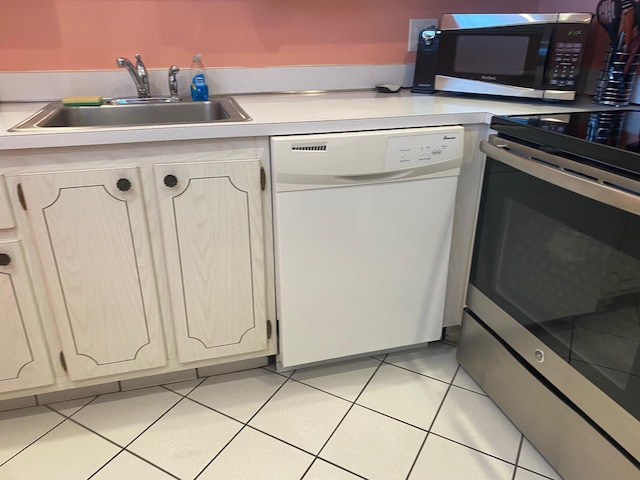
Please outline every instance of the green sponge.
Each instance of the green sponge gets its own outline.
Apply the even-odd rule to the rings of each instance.
[[[68,106],[100,106],[103,102],[103,98],[100,96],[70,96],[62,98],[63,105]]]

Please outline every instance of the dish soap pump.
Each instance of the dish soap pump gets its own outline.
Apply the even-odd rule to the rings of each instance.
[[[198,53],[194,54],[190,70],[191,82],[191,88],[190,86],[191,96],[193,101],[204,101],[208,100],[208,87],[206,83],[206,74],[204,66],[202,62],[202,55]]]

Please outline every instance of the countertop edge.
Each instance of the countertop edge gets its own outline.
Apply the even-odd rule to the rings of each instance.
[[[48,132],[8,132],[9,128],[36,112],[46,104],[40,103],[22,103],[0,104],[0,151],[83,146],[211,139],[240,138],[366,130],[420,127],[461,124],[488,124],[493,115],[548,113],[593,109],[600,109],[586,98],[570,103],[553,103],[515,99],[499,99],[476,96],[434,95],[420,95],[405,91],[398,95],[388,95],[365,91],[343,92],[317,94],[251,95],[233,96],[251,117],[251,121],[230,123],[174,125],[75,130]]]

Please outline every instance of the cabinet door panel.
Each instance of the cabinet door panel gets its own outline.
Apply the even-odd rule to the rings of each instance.
[[[0,329],[2,333],[0,337],[0,392],[4,392],[51,384],[54,380],[43,335],[40,324],[39,313],[35,303],[25,262],[18,240],[14,241],[0,242],[0,257],[2,265],[0,265]]]
[[[266,346],[266,310],[264,284],[264,265],[260,179],[260,163],[256,161],[247,161],[160,165],[155,167],[158,184],[158,192],[179,360],[186,362],[263,350]],[[168,175],[177,180],[177,184],[165,181]]]
[[[165,365],[166,361],[161,333],[156,289],[141,186],[137,168],[67,172],[21,176],[31,222],[43,262],[61,336],[69,373],[73,380],[137,370]],[[125,178],[125,185],[115,186]]]

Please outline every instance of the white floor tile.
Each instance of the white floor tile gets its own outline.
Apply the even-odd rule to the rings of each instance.
[[[254,418],[248,424],[265,432],[314,454],[318,452],[347,412],[350,407],[351,403],[295,381],[288,381]]]
[[[553,468],[532,445],[526,438],[524,438],[518,461],[518,466],[538,473],[555,480],[561,480],[561,478]]]
[[[86,397],[82,398],[49,404],[48,407],[65,416],[66,417],[70,417],[82,408],[94,400],[97,397]]]
[[[371,377],[380,363],[380,361],[369,357],[367,358],[325,366],[314,367],[296,371],[292,377],[294,379],[328,392],[350,401],[354,401]]]
[[[187,396],[220,412],[230,416],[244,423],[250,419],[278,389],[286,380],[286,378],[262,368],[217,376],[209,378]]]
[[[0,465],[16,454],[50,430],[64,421],[63,417],[45,407],[39,406],[30,408],[0,412]]]
[[[127,479],[136,480],[172,480],[174,477],[138,458],[134,455],[126,451],[122,451],[119,455],[112,460],[94,475],[90,480],[123,480]]]
[[[517,468],[514,480],[547,480],[547,477],[542,476],[537,474],[521,468]]]
[[[485,393],[482,389],[471,377],[462,367],[460,367],[452,383],[457,386],[485,395]]]
[[[355,405],[338,428],[325,447],[320,453],[320,457],[325,459],[348,470],[372,480],[396,480],[405,479],[425,437],[426,433],[418,429],[359,406]]]
[[[113,441],[122,446],[126,446],[163,414],[179,401],[181,397],[161,387],[150,387],[150,388],[135,390],[104,395],[99,397],[81,410],[74,414],[73,419],[81,424]]]
[[[359,480],[361,477],[354,475],[323,460],[317,459],[303,478],[303,480]]]
[[[223,415],[185,398],[126,448],[176,476],[185,479],[194,479],[211,461],[244,425]]]
[[[84,479],[88,478],[121,450],[118,447],[69,420],[67,420],[22,452],[0,467],[0,478],[5,479],[36,480],[55,480]]]
[[[232,480],[249,479],[272,480],[299,480],[313,460],[312,456],[280,441],[246,426],[240,433],[220,454],[203,473],[197,480]]]
[[[458,366],[456,358],[456,349],[448,345],[437,343],[432,343],[427,346],[416,349],[403,352],[399,352],[388,355],[385,362],[389,363],[450,383],[453,378]]]
[[[456,387],[452,386],[448,394],[432,428],[433,432],[445,437],[476,449],[515,464],[520,440],[521,434],[488,397]]]
[[[515,466],[508,463],[434,435],[429,435],[408,480],[436,479],[463,480],[511,480]]]
[[[391,365],[386,364],[381,366],[356,403],[415,426],[428,430],[432,423],[450,385],[437,380]]]

